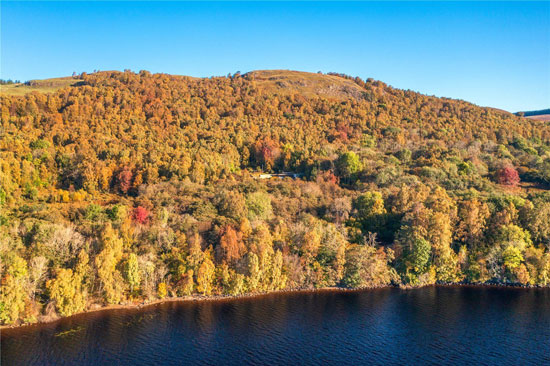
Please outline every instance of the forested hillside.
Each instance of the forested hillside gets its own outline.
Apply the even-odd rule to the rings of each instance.
[[[283,71],[260,71],[205,79],[127,71],[81,74],[58,89],[12,93],[3,89],[1,104],[0,147],[0,244],[1,272],[0,323],[11,324],[68,315],[101,305],[131,303],[185,295],[234,295],[288,289],[340,286],[349,288],[390,285],[418,286],[440,282],[497,282],[550,286],[550,124],[459,101],[391,88],[382,82],[351,77]],[[268,175],[282,172],[296,173],[296,179]]]

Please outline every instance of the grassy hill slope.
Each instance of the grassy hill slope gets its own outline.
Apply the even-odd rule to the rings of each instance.
[[[21,96],[31,92],[51,93],[63,88],[78,85],[83,81],[81,79],[70,77],[62,77],[58,78],[55,78],[39,80],[32,80],[26,83],[22,83],[6,85],[0,85],[0,93],[6,95]]]
[[[338,76],[286,70],[259,70],[245,74],[244,76],[255,83],[264,93],[285,94],[298,94],[307,97],[317,96],[337,99],[358,98],[362,97],[364,90],[352,80],[346,79]]]

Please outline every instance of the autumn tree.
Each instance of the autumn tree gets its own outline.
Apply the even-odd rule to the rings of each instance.
[[[150,215],[148,210],[141,206],[137,206],[132,212],[132,219],[136,222],[143,225],[147,223]]]
[[[25,306],[25,289],[24,287],[28,271],[27,263],[24,259],[16,255],[13,254],[4,259],[6,268],[3,274],[2,283],[2,290],[0,294],[0,321],[4,323],[11,324],[19,320],[23,314]]]
[[[204,295],[210,295],[212,292],[212,288],[214,277],[215,271],[215,267],[209,255],[207,255],[199,267],[197,273],[197,291]]]
[[[281,151],[278,145],[274,140],[268,138],[261,141],[257,141],[254,146],[255,158],[257,164],[261,166],[265,171],[271,171],[280,155],[281,155]]]
[[[129,167],[125,167],[120,170],[120,171],[117,176],[117,179],[118,187],[121,193],[126,194],[127,194],[130,189],[132,185],[132,172]]]
[[[519,175],[517,171],[514,167],[510,166],[508,166],[498,170],[497,175],[497,180],[499,184],[510,186],[516,186],[520,181]]]
[[[382,248],[377,249],[373,246],[369,245],[360,245],[354,244],[346,252],[345,271],[342,283],[347,287],[353,288],[385,286],[397,279],[395,272],[389,265],[389,262],[393,260],[393,251],[390,249],[385,250]]]
[[[122,256],[123,243],[111,226],[112,225],[107,225],[104,230],[102,237],[103,249],[95,258],[95,263],[97,270],[100,287],[106,302],[110,304],[118,304],[122,299],[124,289],[123,286],[123,279],[122,275],[117,268],[117,266]]]
[[[81,276],[70,269],[61,268],[57,273],[55,279],[48,281],[47,286],[49,290],[51,299],[53,299],[56,303],[56,307],[60,315],[64,316],[68,316],[84,310],[86,305],[86,293],[82,291],[82,281]]]
[[[241,258],[245,254],[246,248],[242,239],[242,234],[236,230],[232,226],[226,225],[221,231],[220,244],[218,248],[219,256],[221,260],[230,263]]]
[[[474,246],[482,240],[486,226],[490,213],[488,205],[475,198],[473,199],[464,201],[460,203],[458,211],[458,224],[455,230],[455,237],[470,246]]]

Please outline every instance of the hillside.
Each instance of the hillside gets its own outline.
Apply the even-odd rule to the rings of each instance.
[[[0,138],[0,247],[1,269],[0,323],[11,324],[73,314],[93,307],[190,295],[234,295],[288,289],[340,286],[350,288],[391,285],[420,286],[437,282],[488,282],[550,286],[550,124],[457,100],[428,96],[387,86],[382,82],[345,76],[275,70],[201,79],[175,75],[108,71],[33,83],[27,90],[24,86],[2,87]]]
[[[360,97],[363,90],[356,84],[352,81],[335,76],[294,71],[286,70],[261,70],[248,73],[243,76],[251,80],[264,92],[268,94],[300,94],[306,96],[318,96],[333,97],[339,99],[344,99],[350,97]],[[9,84],[0,86],[0,92],[7,95],[21,96],[34,91],[45,93],[53,92],[66,87],[79,86],[83,80],[73,77],[56,78],[39,80],[32,80],[26,83]],[[197,78],[184,77],[192,80]]]
[[[366,91],[358,85],[352,80],[347,79],[333,75],[318,74],[303,72],[283,70],[263,70],[261,71],[255,71],[245,74],[244,77],[251,81],[263,92],[267,94],[287,95],[298,94],[307,97],[311,97],[316,96],[343,100],[349,98],[360,99]]]

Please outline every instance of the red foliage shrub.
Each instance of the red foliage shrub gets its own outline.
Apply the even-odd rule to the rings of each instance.
[[[317,176],[316,181],[318,184],[323,183],[327,183],[331,185],[335,185],[339,184],[339,178],[331,171],[321,171]]]
[[[266,139],[263,141],[257,141],[254,146],[256,162],[262,165],[264,169],[270,170],[273,166],[275,164],[275,160],[280,156],[281,152],[278,146],[278,143],[270,139]]]
[[[148,222],[149,216],[149,211],[145,208],[141,206],[137,206],[133,211],[132,215],[132,219],[136,222],[141,224],[145,224]]]
[[[514,167],[510,166],[503,168],[498,171],[497,174],[498,183],[501,184],[506,185],[513,186],[517,185],[520,181],[519,175],[517,171]]]
[[[126,167],[125,166],[119,173],[117,177],[119,188],[122,193],[126,194],[131,187],[132,179],[132,173],[130,169]]]
[[[337,127],[337,131],[334,136],[335,138],[340,140],[343,142],[347,142],[349,139],[349,137],[353,132],[349,125],[341,124]]]

